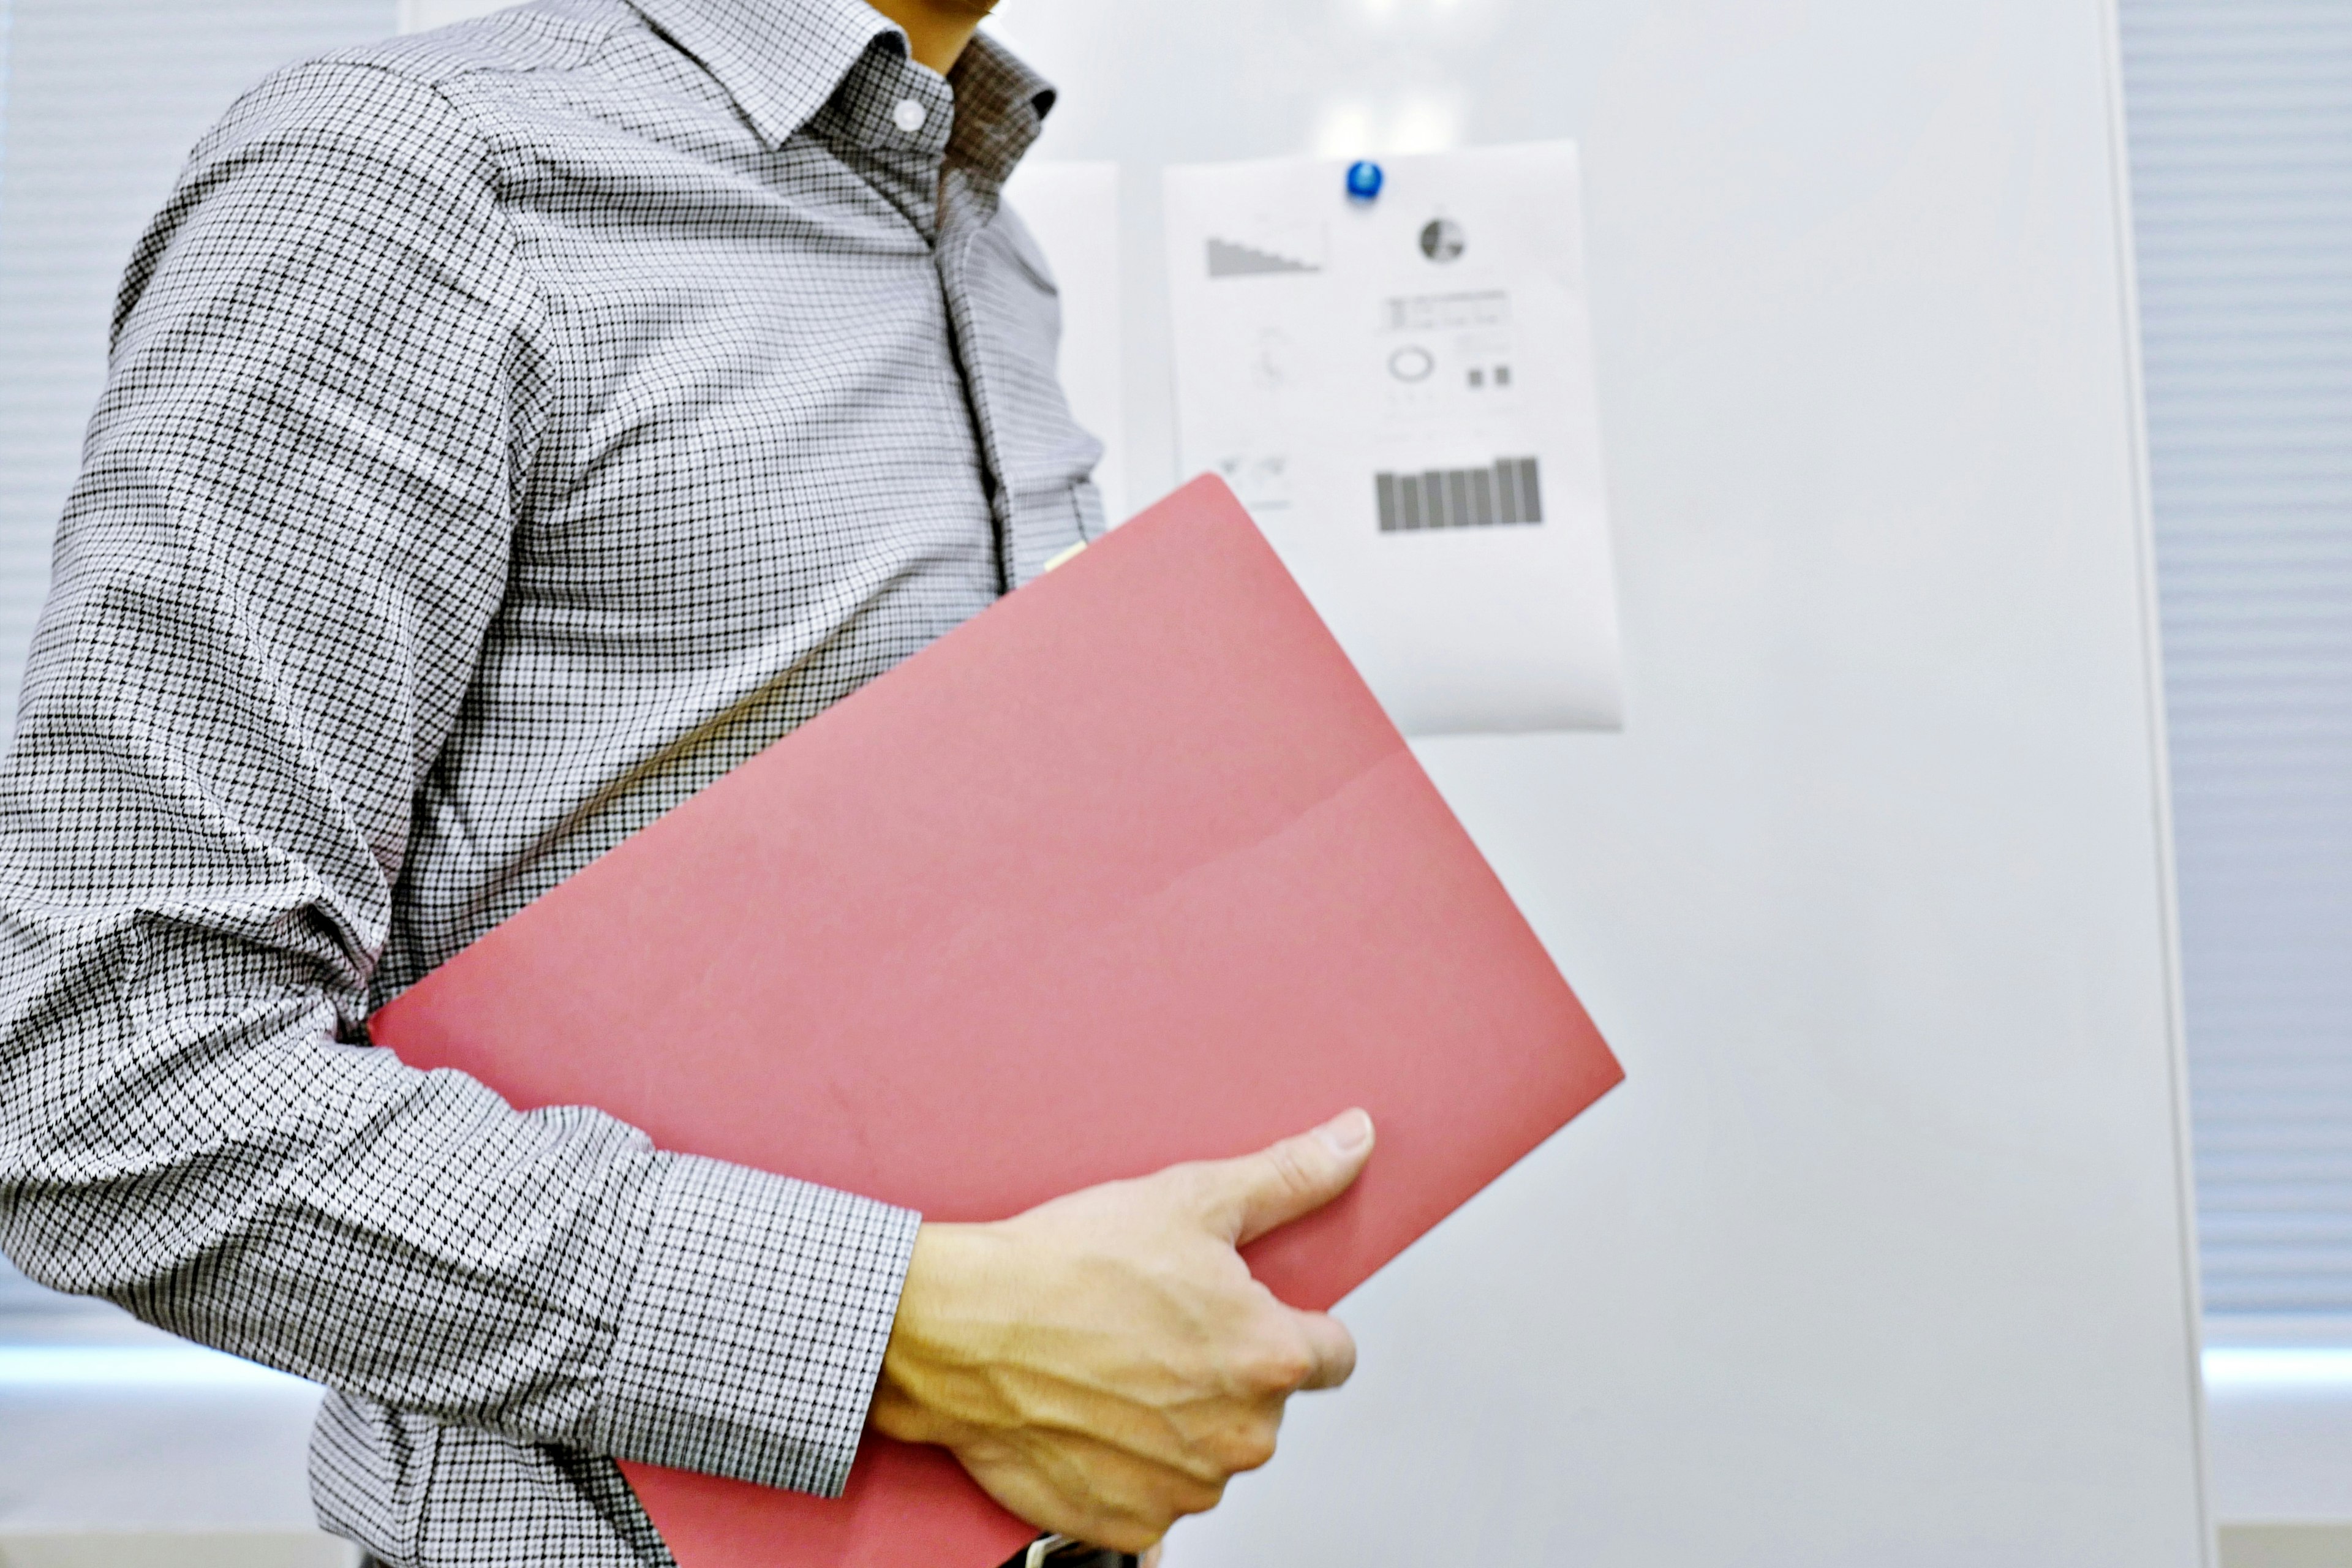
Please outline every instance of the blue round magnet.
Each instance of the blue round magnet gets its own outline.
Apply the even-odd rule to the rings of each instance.
[[[1385,173],[1378,163],[1369,161],[1359,161],[1351,165],[1347,172],[1346,182],[1348,194],[1353,200],[1368,202],[1377,199],[1385,185]]]

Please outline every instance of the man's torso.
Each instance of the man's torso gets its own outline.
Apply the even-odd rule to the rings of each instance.
[[[956,144],[945,90],[883,39],[866,48],[807,121],[780,136],[789,104],[746,100],[744,49],[774,44],[733,26],[757,3],[649,5],[660,26],[620,0],[553,0],[476,25],[340,58],[431,84],[480,136],[534,305],[513,359],[517,428],[484,436],[528,446],[506,579],[449,738],[425,772],[373,998],[378,1005],[635,830],[972,615],[1103,524],[1087,477],[1100,448],[1072,422],[1053,373],[1059,310],[1034,242],[995,202],[995,185],[1035,128],[1016,122],[1038,86],[985,49],[959,71]],[[330,1398],[313,1460],[322,1517],[394,1562],[631,1563],[665,1557],[609,1461],[541,1449],[353,1401]],[[813,54],[841,38],[844,5],[773,0],[768,11],[819,17]]]

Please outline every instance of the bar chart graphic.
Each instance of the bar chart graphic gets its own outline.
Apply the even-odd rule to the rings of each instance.
[[[1467,528],[1539,525],[1543,521],[1539,463],[1535,458],[1504,458],[1486,468],[1436,469],[1415,473],[1381,472],[1375,476],[1380,531],[1385,533]]]
[[[1208,276],[1213,279],[1257,276],[1314,274],[1323,270],[1319,264],[1276,250],[1213,237],[1206,241]]]

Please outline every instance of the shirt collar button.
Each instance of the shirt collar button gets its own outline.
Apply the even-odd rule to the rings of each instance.
[[[892,112],[893,121],[901,132],[911,135],[922,131],[928,117],[928,112],[924,105],[916,100],[909,98],[898,103]]]

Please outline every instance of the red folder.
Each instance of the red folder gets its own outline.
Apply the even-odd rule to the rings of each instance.
[[[753,1165],[964,1221],[1004,1217],[1067,1191],[1189,1160],[1245,1153],[1360,1104],[1379,1123],[1379,1151],[1349,1196],[1249,1249],[1258,1277],[1296,1306],[1326,1309],[1617,1083],[1622,1073],[1578,1002],[1370,694],[1229,491],[1202,479],[845,700],[539,900],[376,1015],[371,1032],[414,1066],[468,1071],[521,1107],[590,1103],[643,1128],[663,1147]],[[839,1502],[634,1465],[625,1473],[683,1568],[993,1568],[1034,1535],[971,1484],[950,1455],[870,1436]]]

